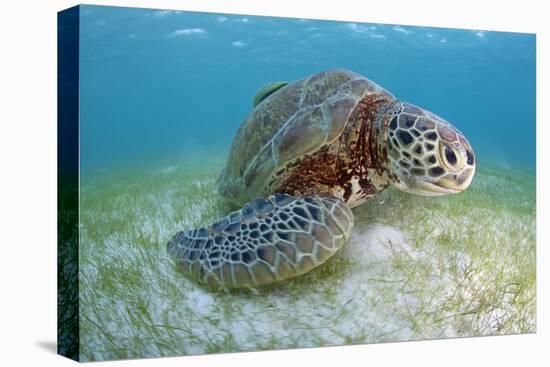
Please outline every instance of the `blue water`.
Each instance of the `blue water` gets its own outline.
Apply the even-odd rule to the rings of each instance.
[[[184,160],[186,156],[214,150],[224,157],[240,123],[250,111],[255,92],[266,83],[279,80],[292,81],[330,68],[347,68],[362,74],[384,87],[399,99],[418,105],[447,119],[466,135],[477,153],[478,165],[535,168],[535,36],[530,34],[387,25],[204,13],[176,12],[129,8],[81,6],[80,81],[80,104],[81,173],[87,175],[105,169],[159,159]]]

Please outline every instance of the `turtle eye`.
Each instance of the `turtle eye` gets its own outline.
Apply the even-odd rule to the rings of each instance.
[[[457,170],[459,165],[460,153],[451,145],[444,144],[441,148],[440,152],[444,165],[448,168],[452,170]]]
[[[444,151],[446,160],[450,165],[455,166],[457,162],[457,158],[455,152],[449,146],[445,146],[445,150]]]

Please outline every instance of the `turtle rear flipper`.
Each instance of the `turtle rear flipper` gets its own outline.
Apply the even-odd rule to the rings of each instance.
[[[302,197],[298,198],[282,194],[275,194],[266,199],[257,199],[244,205],[242,209],[231,213],[209,227],[178,233],[168,242],[167,249],[183,273],[192,279],[213,288],[232,288],[255,287],[291,278],[307,272],[323,263],[338,251],[349,237],[353,224],[353,214],[343,201],[334,197]]]

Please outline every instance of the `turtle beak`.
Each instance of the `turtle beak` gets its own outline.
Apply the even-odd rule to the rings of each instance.
[[[414,194],[424,196],[439,196],[459,193],[467,189],[471,185],[475,172],[475,166],[471,167],[468,167],[458,174],[449,173],[439,179],[433,180],[417,177],[411,177],[411,176],[401,179],[403,180],[396,185],[402,190]]]
[[[410,191],[412,193],[424,196],[438,196],[459,193],[466,190],[471,185],[475,172],[475,167],[471,167],[466,169],[459,174],[449,174],[436,181],[426,181],[419,179],[415,180]]]
[[[447,175],[433,184],[447,190],[451,190],[456,192],[460,192],[466,190],[470,186],[472,181],[475,174],[475,166],[464,169],[460,174],[454,175]]]
[[[417,186],[415,193],[424,196],[439,196],[458,193],[460,191],[451,187],[447,187],[443,186],[433,183],[425,181],[421,181]]]

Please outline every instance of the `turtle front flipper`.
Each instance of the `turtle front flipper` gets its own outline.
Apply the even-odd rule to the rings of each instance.
[[[291,278],[307,272],[320,265],[337,252],[350,236],[353,223],[353,214],[343,201],[334,197],[295,197],[283,194],[275,194],[266,199],[257,199],[244,205],[242,209],[231,213],[209,227],[178,233],[168,242],[167,249],[183,273],[195,281],[216,289],[227,288],[255,287]]]

